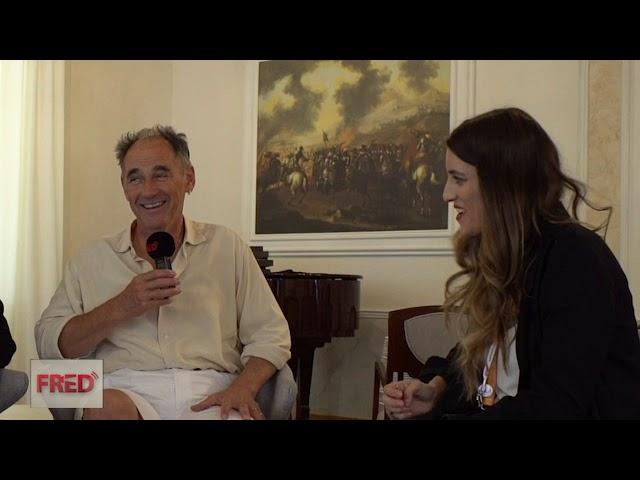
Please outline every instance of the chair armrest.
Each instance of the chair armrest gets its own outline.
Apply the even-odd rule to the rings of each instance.
[[[379,378],[379,381],[382,386],[386,385],[386,377],[387,373],[386,372],[386,368],[381,361],[376,361],[375,364],[376,371]]]
[[[372,414],[372,420],[376,420],[378,416],[379,406],[379,390],[381,386],[384,386],[386,379],[386,373],[385,368],[381,361],[376,361],[374,365],[374,374],[373,391]],[[387,418],[385,411],[385,419]]]
[[[273,377],[269,379],[257,394],[256,400],[268,420],[283,420],[290,419],[293,408],[295,404],[298,390],[293,374],[287,363],[280,370],[275,373]]]
[[[29,383],[28,376],[24,372],[2,368],[0,371],[0,412],[5,410],[15,403],[27,392]]]

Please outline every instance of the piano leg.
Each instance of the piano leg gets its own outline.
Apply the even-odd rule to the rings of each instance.
[[[292,356],[290,361],[290,365],[298,386],[298,395],[296,405],[296,420],[309,420],[310,409],[309,405],[311,382],[313,367],[314,354],[316,347],[315,345],[306,345],[292,348]]]

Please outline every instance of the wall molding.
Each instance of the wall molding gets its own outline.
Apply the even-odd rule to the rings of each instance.
[[[390,310],[376,309],[364,308],[366,309],[360,309],[359,314],[359,320],[388,320],[388,315]]]
[[[577,137],[579,141],[578,147],[577,172],[580,181],[587,183],[588,177],[588,150],[589,137],[588,133],[589,119],[589,61],[581,60],[578,65],[579,72],[578,77],[578,128]]]
[[[425,256],[450,256],[453,254],[449,239],[446,245],[429,246],[422,248],[418,246],[411,248],[403,247],[403,249],[399,249],[395,246],[382,247],[378,246],[362,249],[334,247],[322,247],[322,251],[311,247],[284,247],[280,250],[275,248],[268,247],[269,256],[274,258],[281,257],[366,257],[384,256],[386,257]],[[251,246],[255,244],[264,246],[265,242],[250,242]]]
[[[638,214],[640,207],[640,91],[637,84],[640,80],[640,61],[623,61],[621,113],[621,129],[620,144],[621,148],[620,169],[620,200],[621,206],[620,239],[620,254],[622,266],[627,275],[634,299],[636,319],[640,310],[640,255],[634,253],[640,243],[640,218]]]

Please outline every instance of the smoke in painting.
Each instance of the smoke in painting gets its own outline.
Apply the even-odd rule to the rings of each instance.
[[[445,180],[445,141],[449,132],[450,106],[450,62],[429,60],[393,61],[261,61],[259,67],[256,197],[256,234],[427,230],[447,229],[447,205],[441,200]]]

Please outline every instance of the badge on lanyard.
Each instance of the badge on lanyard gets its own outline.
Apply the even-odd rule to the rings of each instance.
[[[483,369],[483,382],[478,388],[476,398],[479,408],[484,410],[486,406],[491,406],[495,404],[496,398],[495,386],[497,386],[497,342],[491,345],[488,352],[485,365]]]

